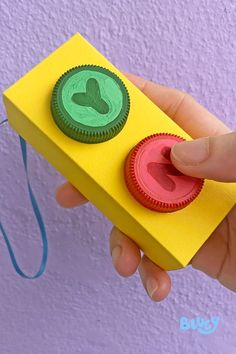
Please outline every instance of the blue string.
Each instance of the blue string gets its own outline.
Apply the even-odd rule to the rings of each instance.
[[[38,206],[30,184],[27,166],[27,148],[25,140],[19,136],[20,140],[21,151],[23,160],[26,177],[29,196],[34,213],[39,227],[42,241],[43,249],[42,257],[40,266],[38,272],[33,276],[29,276],[24,273],[20,268],[16,260],[11,244],[1,222],[0,223],[0,229],[2,233],[10,255],[11,261],[17,273],[22,277],[26,279],[35,279],[41,276],[45,270],[47,261],[48,253],[48,245],[46,232],[43,220]],[[8,120],[4,120],[0,125],[6,122]]]
[[[4,120],[0,123],[0,126],[6,123],[7,122],[9,121],[6,119]]]

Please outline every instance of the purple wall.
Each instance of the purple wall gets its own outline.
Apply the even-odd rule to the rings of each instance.
[[[62,210],[55,204],[54,189],[63,179],[43,158],[30,149],[30,171],[33,187],[38,198],[48,231],[50,253],[46,274],[37,281],[24,281],[13,272],[5,245],[0,237],[0,354],[96,354],[113,354],[199,353],[232,354],[236,352],[236,295],[199,272],[187,269],[172,273],[173,289],[169,297],[161,303],[152,303],[147,297],[136,275],[129,279],[121,279],[112,268],[108,245],[108,234],[112,224],[90,204],[74,210]],[[2,91],[10,85],[76,32],[80,32],[120,69],[132,72],[161,83],[186,90],[233,128],[236,128],[235,112],[236,90],[236,4],[234,0],[217,1],[213,0],[110,0],[40,0],[0,0],[0,82]],[[39,262],[41,254],[39,235],[26,193],[26,186],[17,137],[5,124],[0,130],[1,202],[1,219],[9,233],[21,265],[29,272],[35,270]],[[199,315],[206,317],[215,314],[221,317],[220,325],[212,335],[204,336],[196,332],[181,333],[179,329],[179,316],[193,317]],[[0,108],[0,121],[6,117],[2,102]]]

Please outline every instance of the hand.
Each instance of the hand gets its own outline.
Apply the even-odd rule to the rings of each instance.
[[[127,78],[132,81],[135,85],[196,141],[176,143],[171,150],[171,159],[176,168],[187,175],[228,182],[236,181],[236,133],[232,133],[225,125],[188,95],[180,91],[155,84],[131,74],[126,74]],[[236,291],[236,205],[234,207],[200,249],[190,262],[193,267],[202,271],[211,277],[216,279],[227,288]],[[169,293],[171,286],[171,281],[168,273],[155,264],[145,256],[141,257],[141,253],[137,245],[115,227],[111,230],[110,241],[110,248],[114,266],[118,273],[125,277],[130,276],[138,269],[143,285],[153,302],[163,300]],[[56,198],[59,204],[63,207],[71,208],[82,204],[87,201],[83,195],[73,187],[70,183],[66,182],[56,190]]]

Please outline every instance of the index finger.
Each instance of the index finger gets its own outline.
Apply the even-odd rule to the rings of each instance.
[[[211,136],[225,134],[231,131],[227,126],[201,105],[192,97],[186,93],[180,91],[176,89],[171,88],[151,82],[133,74],[125,73],[125,76],[136,86],[165,113],[193,138],[198,138],[206,136]]]

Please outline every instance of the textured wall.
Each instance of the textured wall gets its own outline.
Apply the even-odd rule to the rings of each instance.
[[[169,297],[161,303],[152,303],[147,297],[136,275],[129,280],[118,277],[113,270],[108,249],[108,234],[112,224],[90,204],[71,211],[59,209],[54,200],[54,188],[62,181],[62,177],[30,148],[30,171],[33,187],[38,198],[48,231],[50,253],[47,271],[43,277],[35,281],[24,281],[13,272],[5,245],[0,237],[0,354],[67,354],[80,353],[84,354],[193,353],[223,353],[232,354],[236,352],[236,295],[222,287],[213,280],[190,268],[172,273],[173,289]],[[236,128],[235,113],[236,89],[236,4],[235,0],[91,0],[30,0],[0,0],[0,83],[2,91],[29,70],[73,34],[78,31],[94,44],[103,54],[122,70],[130,71],[164,84],[186,90],[233,128]],[[17,137],[5,124],[0,130],[1,202],[1,218],[10,235],[20,262],[27,272],[36,269],[41,255],[39,235],[26,193],[26,186]],[[221,317],[220,325],[214,334],[205,337],[195,332],[180,333],[178,319],[184,315],[190,318],[199,314],[205,317],[215,314]],[[5,112],[1,101],[0,112],[0,122],[5,116]]]

